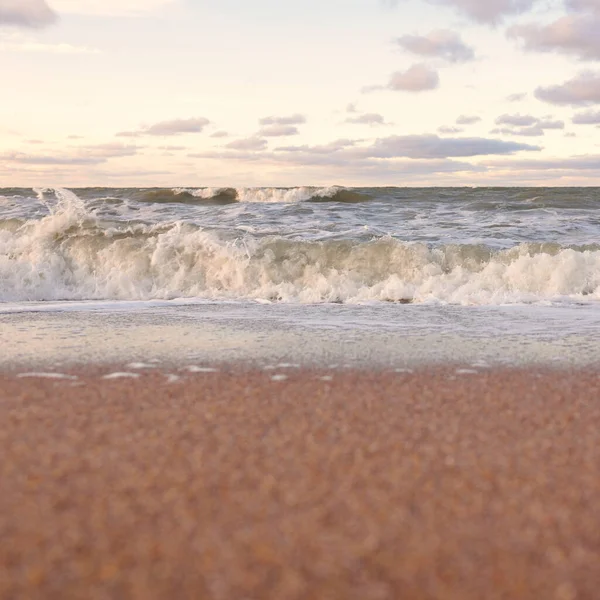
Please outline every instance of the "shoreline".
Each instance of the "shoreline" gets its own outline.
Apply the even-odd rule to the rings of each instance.
[[[600,584],[600,507],[600,369],[478,369],[471,367],[420,368],[409,374],[375,370],[303,369],[250,370],[232,365],[219,371],[190,373],[169,383],[169,371],[118,366],[68,370],[66,374],[77,379],[18,378],[16,372],[0,373],[0,450],[5,458],[0,467],[0,597],[37,599],[122,597],[147,600],[174,598],[347,599],[523,599],[592,600]],[[108,372],[133,372],[140,378],[102,379]]]

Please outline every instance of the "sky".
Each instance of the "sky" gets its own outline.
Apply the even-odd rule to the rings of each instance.
[[[390,186],[600,185],[600,0],[236,0],[0,0],[0,186],[141,186],[297,186],[301,185]]]

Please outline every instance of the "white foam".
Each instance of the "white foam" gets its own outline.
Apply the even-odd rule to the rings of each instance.
[[[218,372],[218,369],[209,367],[203,367],[194,365],[190,365],[190,366],[183,367],[182,370],[184,370],[190,373],[214,373]]]
[[[140,362],[134,362],[127,365],[126,365],[128,368],[136,370],[153,369],[155,369],[157,365],[155,364],[146,363]]]
[[[345,188],[334,186],[321,188],[306,186],[294,188],[252,188],[244,187],[235,189],[236,197],[239,202],[246,203],[259,203],[263,204],[280,203],[295,203],[304,202],[316,197],[321,198],[332,198]],[[216,197],[230,189],[228,188],[221,188],[210,187],[206,188],[175,188],[173,191],[178,194],[184,193],[188,193],[196,197],[207,200]]]
[[[69,380],[73,381],[79,379],[75,376],[67,375],[68,374],[45,372],[32,372],[30,373],[21,373],[16,376],[19,378],[38,378],[58,380]]]
[[[103,379],[107,380],[120,379],[138,379],[141,375],[138,373],[124,372],[115,372],[103,376]]]
[[[288,377],[287,375],[279,374],[271,377],[271,381],[276,382],[282,382],[288,379]]]

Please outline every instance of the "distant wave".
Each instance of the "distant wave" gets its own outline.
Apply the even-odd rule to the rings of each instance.
[[[224,204],[236,202],[247,203],[288,203],[311,202],[330,202],[353,203],[363,202],[373,199],[367,194],[336,186],[326,188],[310,187],[284,188],[176,188],[172,190],[151,190],[141,193],[136,199],[140,201],[155,202],[166,201],[192,203],[207,203]]]
[[[457,304],[494,304],[551,301],[600,301],[600,246],[566,247],[550,243],[523,243],[506,250],[493,250],[483,245],[449,245],[433,247],[420,243],[407,243],[387,236],[371,240],[296,241],[275,236],[260,238],[249,236],[226,240],[193,224],[180,222],[156,225],[100,222],[74,193],[56,190],[59,201],[48,216],[17,224],[0,222],[0,301],[109,299],[132,300],[186,298],[235,299],[307,303],[388,301],[395,302],[437,302]]]

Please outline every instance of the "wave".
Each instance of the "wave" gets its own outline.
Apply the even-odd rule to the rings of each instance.
[[[298,241],[277,237],[256,238],[249,236],[228,240],[192,224],[180,222],[159,225],[106,223],[98,220],[73,193],[56,190],[59,201],[44,218],[0,228],[0,301],[91,300],[140,300],[186,298],[225,299],[247,299],[300,303],[389,301],[396,302],[436,302],[458,304],[494,304],[568,300],[600,300],[600,246],[562,247],[557,244],[520,244],[505,250],[494,250],[482,245],[448,245],[436,247],[384,237],[367,241]]]
[[[335,186],[323,188],[305,186],[294,188],[177,188],[170,190],[149,190],[138,194],[137,200],[149,202],[173,202],[225,204],[237,202],[246,203],[288,203],[311,202],[329,202],[352,203],[364,202],[373,199],[367,194],[344,188]]]

